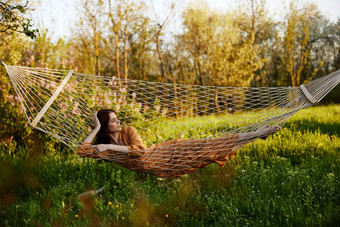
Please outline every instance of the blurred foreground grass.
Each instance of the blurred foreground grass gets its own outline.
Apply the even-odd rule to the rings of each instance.
[[[136,173],[108,163],[101,163],[88,159],[82,159],[73,154],[50,154],[38,157],[27,154],[23,149],[10,156],[6,151],[0,151],[0,226],[38,225],[49,226],[119,225],[146,226],[197,226],[216,225],[220,226],[249,225],[271,226],[286,225],[295,226],[315,225],[336,226],[340,221],[340,105],[313,107],[300,111],[290,119],[280,132],[264,141],[258,141],[248,145],[239,151],[237,157],[222,168],[214,164],[178,179],[160,179],[153,176]],[[79,194],[91,189],[97,189],[105,185],[105,190],[99,195],[78,199]]]

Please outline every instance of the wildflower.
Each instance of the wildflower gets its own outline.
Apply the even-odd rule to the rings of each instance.
[[[108,105],[110,104],[110,101],[107,95],[106,97],[105,95],[104,102],[107,106]]]
[[[122,220],[125,220],[125,217],[123,215]]]
[[[112,204],[111,200],[110,202],[109,200],[108,205],[111,206]]]
[[[160,108],[160,106],[158,105],[156,106],[155,107],[156,111],[158,112]]]
[[[29,62],[30,63],[34,62],[35,58],[36,57],[32,54],[30,57]]]
[[[117,203],[116,208],[119,208],[119,205]]]
[[[76,218],[78,218],[80,216],[76,214],[75,217]]]
[[[136,97],[136,92],[133,91],[132,94],[132,99],[135,99]]]
[[[165,214],[165,217],[168,218],[169,217],[168,214]]]
[[[14,96],[12,95],[7,95],[7,100],[8,98],[9,102],[12,102],[14,98]]]
[[[330,178],[333,178],[334,176],[334,174],[332,173],[330,173],[326,175]]]
[[[144,107],[144,112],[146,112],[149,108],[150,107],[146,104]]]

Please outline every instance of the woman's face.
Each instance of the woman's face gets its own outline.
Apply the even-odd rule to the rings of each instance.
[[[112,133],[116,132],[121,131],[121,127],[120,122],[115,113],[111,112],[110,111],[109,116],[108,130],[111,134]]]

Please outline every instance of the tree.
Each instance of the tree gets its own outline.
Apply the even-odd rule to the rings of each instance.
[[[173,12],[175,8],[176,4],[175,2],[171,2],[170,9],[169,13],[163,21],[162,23],[161,21],[160,23],[154,9],[154,12],[157,22],[158,31],[157,31],[155,36],[156,48],[157,53],[159,57],[161,68],[162,81],[164,82],[168,82],[167,75],[165,67],[165,62],[160,47],[160,37],[165,26]]]
[[[117,0],[115,6],[111,5],[111,0],[109,0],[109,9],[108,16],[111,22],[111,29],[114,33],[110,37],[114,36],[115,42],[107,42],[107,45],[115,45],[116,61],[116,65],[117,75],[120,79],[120,59],[119,54],[120,50],[119,47],[121,42],[123,45],[123,57],[124,73],[125,83],[127,83],[128,74],[129,66],[128,60],[130,51],[128,46],[133,42],[133,37],[135,33],[138,28],[138,22],[144,17],[139,13],[142,8],[142,4],[137,4],[133,1],[129,1]],[[110,55],[113,57],[113,54]]]
[[[239,18],[235,18],[229,13],[223,14],[210,10],[203,1],[195,8],[191,8],[184,11],[184,24],[185,28],[183,38],[187,51],[191,55],[191,59],[198,83],[202,85],[233,86],[250,86],[251,82],[255,76],[255,72],[263,65],[262,60],[258,57],[259,49],[255,42],[254,32],[244,36],[244,32],[239,26],[237,22]]]
[[[21,4],[13,5],[9,3],[11,1],[6,1],[8,2],[0,2],[0,32],[12,35],[15,32],[23,33],[24,34],[32,38],[32,39],[36,37],[36,33],[39,33],[38,29],[34,29],[30,28],[33,26],[31,19],[29,19],[24,16],[27,12],[32,10],[27,6],[28,4],[28,0],[25,5]]]
[[[281,45],[278,29],[279,22],[275,22],[270,16],[270,14],[266,8],[266,0],[242,0],[238,8],[234,13],[235,21],[246,36],[250,37],[254,34],[254,43],[253,41],[254,48],[258,48],[258,54],[257,56],[262,63],[262,66],[256,72],[256,76],[252,82],[252,86],[274,85],[273,81],[277,82],[277,75],[278,75],[276,66],[279,66],[281,61],[280,49]]]
[[[296,6],[291,1],[289,11],[287,15],[287,25],[283,42],[284,48],[283,64],[287,73],[290,78],[292,86],[296,86],[300,85],[302,81],[301,76],[304,69],[310,65],[309,57],[311,48],[308,44],[309,36],[309,22],[307,19],[305,14],[296,8]]]
[[[152,80],[152,77],[147,78],[148,75],[154,75],[157,70],[154,70],[156,64],[153,62],[156,62],[156,56],[152,54],[152,46],[154,39],[154,35],[156,32],[156,28],[151,23],[150,18],[144,15],[144,8],[140,8],[136,16],[137,19],[131,28],[131,33],[134,34],[129,36],[128,40],[130,48],[130,78],[133,79],[148,80],[146,79]]]
[[[97,75],[101,75],[102,71],[101,63],[101,59],[104,54],[103,47],[103,39],[102,37],[105,18],[104,17],[104,2],[101,0],[83,0],[79,6],[79,13],[80,11],[79,20],[77,23],[77,29],[74,33],[74,37],[71,38],[73,44],[72,47],[74,52],[74,56],[79,59],[76,60],[79,64],[80,69],[87,73],[93,73]]]

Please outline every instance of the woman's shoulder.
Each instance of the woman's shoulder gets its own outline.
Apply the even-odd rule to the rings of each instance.
[[[140,138],[140,137],[136,129],[137,128],[135,128],[132,126],[127,126],[123,128],[122,131],[123,136],[124,136],[130,139],[136,139]]]
[[[135,128],[132,126],[125,126],[122,130],[127,133],[131,133],[136,132],[136,128]]]

